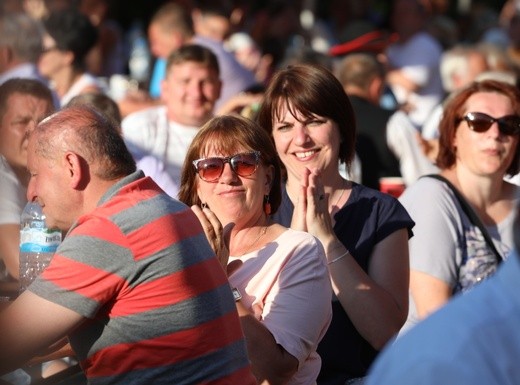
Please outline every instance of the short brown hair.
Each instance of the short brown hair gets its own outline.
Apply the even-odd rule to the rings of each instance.
[[[214,117],[201,128],[193,140],[188,150],[183,166],[181,177],[181,186],[178,197],[183,202],[190,206],[202,204],[197,194],[197,173],[193,166],[192,162],[206,155],[204,152],[211,146],[215,145],[216,149],[224,153],[231,153],[243,150],[259,151],[261,160],[264,165],[274,165],[274,176],[269,194],[269,202],[271,206],[271,214],[275,213],[281,202],[281,172],[279,160],[273,143],[265,131],[260,128],[256,122],[237,115],[225,115]]]
[[[456,149],[453,144],[456,132],[464,112],[466,102],[471,95],[478,93],[497,93],[506,96],[511,102],[514,115],[520,116],[520,92],[517,87],[503,82],[492,80],[483,80],[485,81],[474,82],[460,91],[453,95],[444,108],[443,118],[440,123],[439,128],[440,135],[439,140],[439,151],[436,162],[439,169],[448,169],[454,166],[456,161]],[[511,163],[506,171],[508,175],[516,175],[520,169],[520,147],[518,144],[513,159]]]
[[[47,102],[54,111],[54,100],[50,89],[44,84],[40,80],[27,78],[11,78],[0,85],[0,115],[4,115],[7,108],[7,102],[10,96],[17,93],[24,95],[29,95]]]
[[[384,78],[384,71],[382,65],[377,60],[375,56],[367,53],[354,53],[346,56],[341,62],[337,74],[338,79],[343,86],[350,85],[354,85],[364,90],[368,89],[373,79],[377,77]]]
[[[215,71],[220,76],[220,70],[218,60],[214,53],[208,48],[195,44],[188,44],[182,46],[176,50],[175,50],[168,56],[166,68],[168,73],[173,65],[181,64],[187,62],[193,62],[201,64]]]

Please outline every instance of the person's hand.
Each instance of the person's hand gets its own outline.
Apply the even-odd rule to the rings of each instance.
[[[191,206],[192,210],[198,218],[204,230],[205,234],[221,265],[227,273],[228,268],[229,254],[229,229],[225,232],[220,222],[214,213],[208,208],[202,209],[196,205]]]
[[[307,201],[306,219],[307,231],[319,239],[324,243],[333,240],[335,237],[333,230],[331,218],[329,211],[329,198],[328,194],[325,194],[321,174],[319,170],[315,169],[310,171],[307,176],[308,182],[306,202]]]
[[[291,228],[297,230],[306,231],[315,236],[322,241],[327,240],[334,237],[330,215],[328,208],[328,201],[329,197],[324,193],[324,188],[319,170],[313,170],[305,169],[302,176],[300,190],[294,210],[291,224]]]
[[[308,169],[304,169],[304,172],[302,176],[301,181],[300,187],[298,193],[297,200],[294,206],[293,214],[291,222],[291,228],[295,230],[302,231],[307,231],[306,215],[307,211],[307,197],[308,177],[310,172]]]
[[[159,99],[155,99],[151,98],[147,92],[143,90],[130,90],[123,98],[118,100],[117,103],[120,110],[121,115],[123,118],[134,112],[155,106],[158,106],[164,102]]]
[[[245,107],[250,106],[258,106],[261,102],[263,98],[263,94],[251,93],[241,93],[231,98],[218,110],[216,115],[224,115],[234,113],[240,113]]]

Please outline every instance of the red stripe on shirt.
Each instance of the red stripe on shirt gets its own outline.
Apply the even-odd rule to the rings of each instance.
[[[67,270],[71,271],[71,275],[64,275],[62,268],[55,272],[51,266],[43,271],[42,277],[64,290],[72,291],[96,301],[103,302],[110,299],[116,291],[128,291],[125,295],[125,301],[121,303],[121,308],[116,303],[112,310],[111,316],[122,316],[173,304],[193,297],[227,283],[226,276],[222,272],[222,267],[216,258],[210,258],[188,267],[181,271],[148,282],[144,282],[132,288],[126,286],[127,282],[119,276],[106,271],[56,254],[53,259],[62,266],[67,265]],[[190,277],[190,282],[186,282],[186,277]],[[151,301],[142,301],[148,297]],[[203,280],[199,279],[202,275]]]
[[[148,256],[161,249],[168,247],[173,243],[177,243],[185,239],[200,235],[203,230],[201,224],[191,211],[191,208],[184,211],[164,216],[157,219],[146,224],[127,235],[129,245],[139,245],[139,250],[133,250],[136,260],[139,260]]]
[[[215,351],[221,350],[223,346],[229,345],[243,338],[242,330],[235,310],[228,314],[190,329],[176,332],[153,339],[144,340],[134,343],[112,345],[90,356],[82,365],[88,377],[107,376],[112,376],[140,369],[162,367],[166,365],[179,363],[186,360],[195,359]],[[96,367],[90,367],[91,362],[104,363]],[[153,354],[154,350],[158,354]]]
[[[124,295],[124,302],[118,303],[117,301],[111,309],[110,316],[115,317],[130,315],[145,311],[170,305],[195,297],[203,293],[214,289],[227,283],[227,279],[220,264],[216,258],[209,258],[209,259],[185,268],[184,270],[149,282],[144,282],[132,288],[128,288],[128,292]]]

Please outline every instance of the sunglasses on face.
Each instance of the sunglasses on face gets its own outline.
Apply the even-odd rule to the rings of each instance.
[[[255,151],[253,152],[241,153],[228,157],[219,157],[201,158],[192,162],[195,169],[201,179],[207,182],[213,182],[219,179],[223,172],[225,164],[228,163],[235,174],[242,177],[247,177],[253,174],[257,169],[260,159],[260,151]]]
[[[476,132],[481,133],[486,132],[490,128],[493,123],[498,123],[499,130],[501,134],[510,136],[514,135],[518,135],[520,132],[520,117],[515,115],[509,115],[499,118],[494,118],[484,113],[476,112],[470,112],[460,119],[466,121],[470,129]]]

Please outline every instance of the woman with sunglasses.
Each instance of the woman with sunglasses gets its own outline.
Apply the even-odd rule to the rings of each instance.
[[[408,306],[408,240],[414,223],[400,203],[391,196],[342,178],[338,167],[340,162],[346,163],[348,169],[355,155],[355,117],[349,99],[342,86],[332,73],[321,67],[310,65],[293,65],[276,73],[270,82],[258,115],[259,123],[273,139],[279,156],[287,172],[281,206],[273,219],[292,228],[307,231],[319,238],[325,248],[330,277],[335,295],[332,299],[333,315],[331,325],[318,348],[323,363],[317,384],[342,384],[364,376],[378,352],[400,329],[406,318]]]
[[[233,289],[253,371],[259,383],[314,384],[320,368],[320,359],[315,350],[330,323],[331,315],[330,299],[331,289],[326,267],[323,247],[317,239],[306,233],[288,229],[271,221],[270,217],[279,207],[281,196],[280,181],[281,173],[276,151],[268,135],[253,121],[237,116],[220,116],[212,119],[202,127],[193,140],[183,166],[179,199],[192,207],[199,218],[208,238],[228,275],[229,283]]]
[[[519,171],[520,149],[518,145],[520,130],[520,93],[515,86],[492,80],[473,83],[456,94],[445,107],[440,127],[439,150],[436,163],[441,170],[440,175],[453,185],[470,207],[484,227],[485,232],[481,232],[473,219],[467,214],[446,182],[429,177],[422,177],[399,198],[417,224],[414,229],[415,236],[410,241],[410,311],[403,332],[447,302],[454,295],[469,289],[493,273],[501,260],[506,258],[513,247],[512,225],[516,203],[520,192],[517,186],[507,182],[503,177],[516,175]],[[484,238],[487,231],[499,255],[495,254]]]

